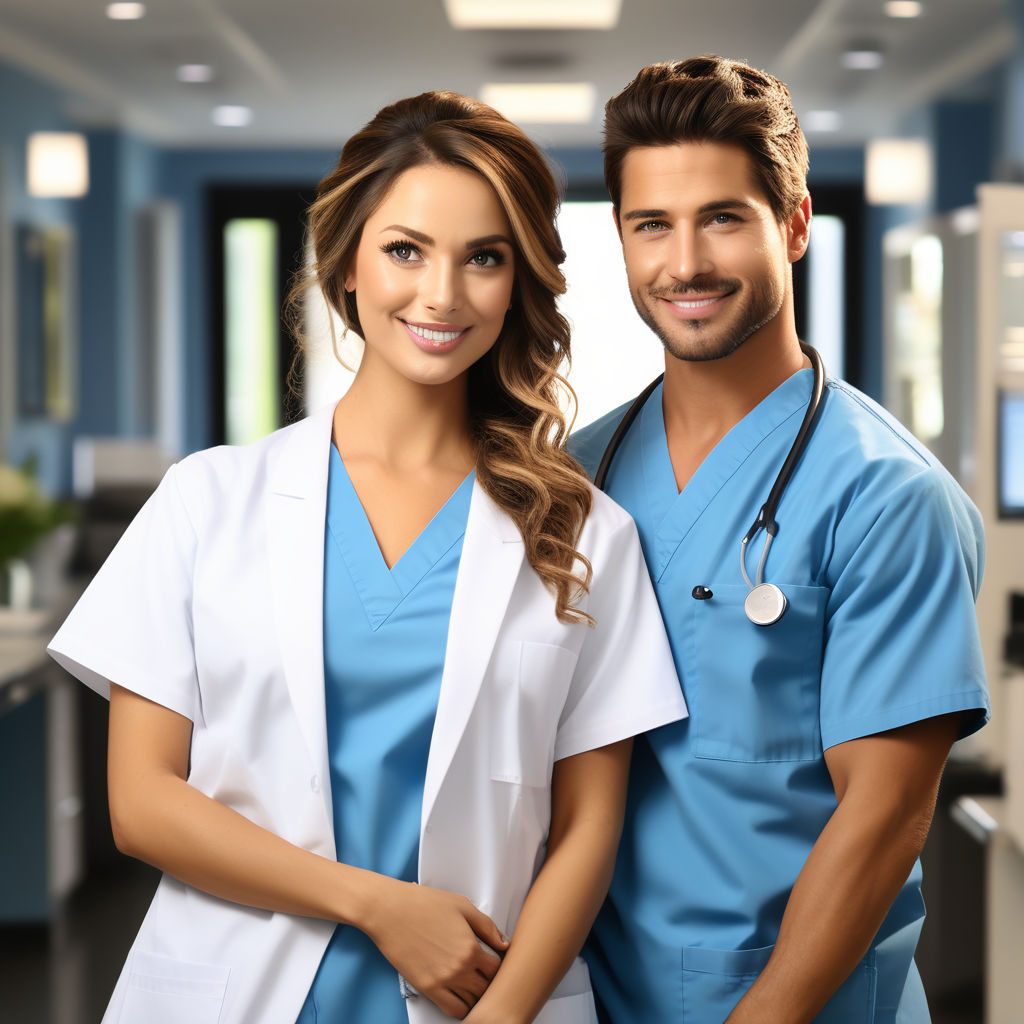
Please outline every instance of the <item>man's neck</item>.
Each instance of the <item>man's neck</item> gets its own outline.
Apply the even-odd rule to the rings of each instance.
[[[809,365],[799,346],[796,333],[784,337],[754,336],[725,358],[706,361],[684,361],[667,354],[663,396],[663,405],[667,439],[677,485],[680,491],[722,437],[765,398],[795,372]]]

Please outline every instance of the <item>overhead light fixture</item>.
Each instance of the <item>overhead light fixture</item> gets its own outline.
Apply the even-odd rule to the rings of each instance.
[[[541,124],[583,124],[591,122],[596,102],[596,87],[592,82],[579,83],[491,83],[483,85],[480,95],[482,101],[496,108],[510,120],[518,123]]]
[[[213,77],[213,69],[209,64],[196,63],[194,64],[182,64],[177,68],[176,77],[179,82],[190,84],[197,84],[207,83],[211,81]]]
[[[933,171],[930,146],[926,139],[876,139],[869,142],[866,149],[865,184],[866,199],[872,205],[901,204],[917,205],[927,201],[931,195]]]
[[[211,119],[216,126],[223,127],[245,127],[253,121],[253,112],[250,107],[238,105],[222,105],[214,108],[211,113]]]
[[[853,70],[875,70],[883,66],[884,60],[882,52],[875,47],[860,46],[847,49],[842,56],[842,63],[845,68]]]
[[[611,29],[618,24],[623,0],[445,0],[445,10],[451,25],[458,29]]]
[[[55,198],[77,198],[87,194],[89,186],[88,150],[85,135],[73,132],[36,132],[29,135],[27,143],[27,190],[31,196]]]
[[[912,19],[921,16],[924,10],[924,5],[918,0],[887,0],[884,4],[884,11],[886,15],[892,18],[905,19]]]
[[[801,119],[801,124],[806,131],[817,132],[835,132],[841,127],[842,119],[838,111],[829,109],[808,110]]]
[[[106,15],[109,19],[114,20],[128,21],[141,19],[145,16],[146,8],[143,3],[133,2],[113,2],[107,4],[106,11]]]

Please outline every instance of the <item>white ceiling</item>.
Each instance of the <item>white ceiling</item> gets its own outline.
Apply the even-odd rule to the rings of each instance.
[[[147,17],[137,22],[112,22],[104,16],[104,0],[0,0],[0,58],[60,85],[69,94],[69,114],[86,124],[119,124],[169,145],[313,145],[335,148],[387,101],[436,87],[476,94],[485,81],[593,81],[602,98],[615,93],[646,63],[712,52],[743,58],[782,77],[792,89],[798,113],[824,108],[840,111],[843,128],[837,133],[811,136],[819,144],[853,143],[897,130],[906,113],[936,97],[955,92],[999,64],[1018,44],[1005,0],[925,0],[925,16],[911,21],[886,18],[880,0],[624,0],[620,25],[612,31],[458,31],[449,26],[440,0],[146,0]],[[600,108],[589,125],[526,127],[541,144],[571,146],[599,144]],[[869,72],[844,70],[840,55],[849,44],[879,43],[887,56],[883,69]],[[220,129],[210,122],[210,108],[221,103],[242,103],[254,108],[254,122],[246,128]],[[207,85],[184,85],[175,81],[176,66],[199,61],[213,65],[217,77]]]

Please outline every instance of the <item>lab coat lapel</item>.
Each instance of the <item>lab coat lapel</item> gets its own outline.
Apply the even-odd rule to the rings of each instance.
[[[524,556],[522,539],[513,521],[500,510],[475,479],[452,606],[440,695],[428,760],[421,821],[426,824],[477,699]]]
[[[286,684],[329,812],[330,801],[329,768],[327,754],[323,640],[323,589],[324,545],[329,456],[333,407],[315,413],[285,433],[269,455],[266,506],[273,606]]]

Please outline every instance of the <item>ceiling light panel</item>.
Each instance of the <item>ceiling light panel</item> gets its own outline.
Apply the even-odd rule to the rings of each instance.
[[[886,15],[892,18],[903,19],[911,19],[919,17],[923,14],[924,6],[919,0],[887,0],[884,5],[884,10]]]
[[[253,112],[250,107],[238,105],[222,105],[214,108],[211,113],[211,119],[216,126],[223,127],[237,128],[249,126],[253,119]]]
[[[494,107],[515,123],[539,124],[584,124],[592,121],[596,102],[596,86],[592,83],[490,83],[483,86],[480,95],[482,101]]]
[[[842,123],[842,118],[838,111],[830,109],[817,109],[808,111],[800,118],[802,127],[808,132],[833,132],[838,131]]]
[[[445,9],[451,26],[460,29],[595,29],[610,30],[618,24],[622,0],[445,0]]]
[[[209,64],[193,63],[191,64],[182,64],[177,68],[176,77],[179,82],[190,84],[201,84],[210,82],[213,78],[213,69]]]
[[[142,19],[145,16],[146,10],[144,3],[130,2],[114,2],[108,4],[106,8],[106,14],[109,19],[125,21]]]
[[[884,56],[879,50],[871,48],[853,48],[844,52],[842,56],[842,63],[845,68],[852,70],[876,70],[882,67],[884,63]]]

